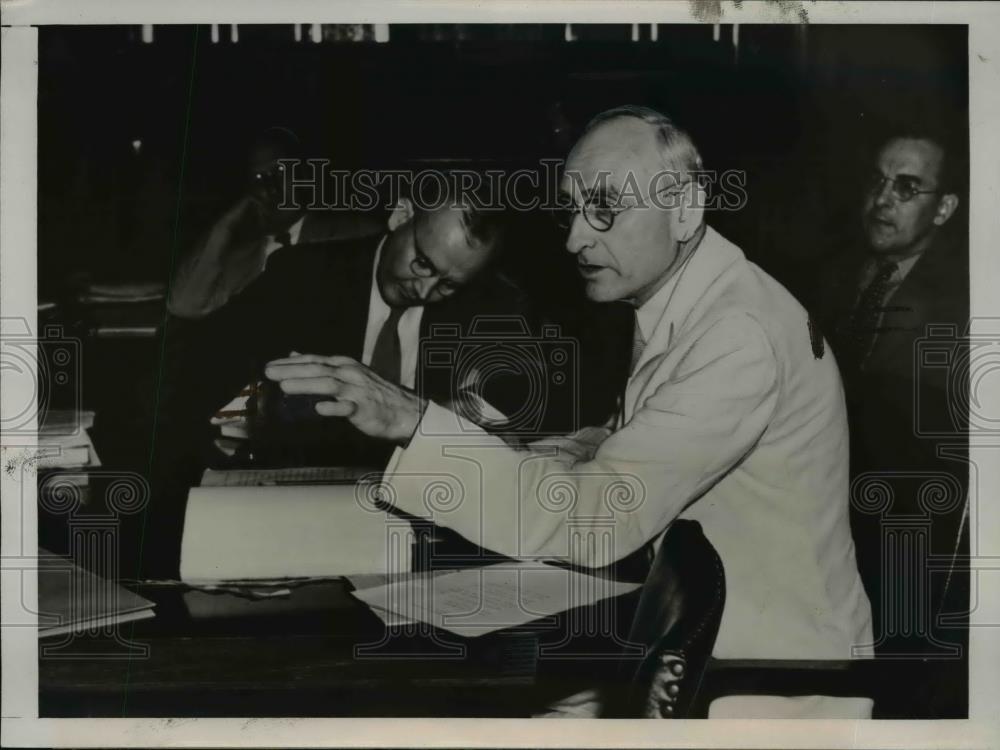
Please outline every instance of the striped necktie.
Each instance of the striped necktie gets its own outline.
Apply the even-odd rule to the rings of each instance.
[[[884,309],[884,300],[891,280],[899,266],[894,262],[887,262],[879,265],[873,279],[861,293],[857,307],[851,317],[849,328],[850,341],[853,358],[858,368],[862,368],[874,345],[879,331],[880,320]]]

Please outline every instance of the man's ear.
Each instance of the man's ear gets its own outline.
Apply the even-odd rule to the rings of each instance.
[[[400,198],[390,215],[388,221],[388,229],[392,231],[405,224],[413,218],[414,214],[414,209],[412,201],[407,198]]]
[[[949,193],[941,196],[939,200],[933,222],[936,226],[942,226],[949,220],[956,210],[959,204],[959,199],[957,195]]]
[[[705,190],[699,183],[697,179],[692,179],[684,185],[680,198],[679,209],[673,213],[674,234],[676,239],[681,242],[685,242],[691,238],[702,224],[707,196]]]

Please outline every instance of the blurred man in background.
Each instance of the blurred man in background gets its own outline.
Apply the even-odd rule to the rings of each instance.
[[[179,266],[171,282],[168,299],[168,310],[174,316],[187,319],[201,318],[220,308],[261,274],[269,257],[278,249],[353,236],[367,236],[379,233],[381,226],[377,216],[345,211],[318,210],[307,211],[305,206],[286,199],[284,193],[290,170],[305,170],[303,147],[296,133],[282,127],[272,127],[262,132],[253,141],[248,152],[245,194],[219,218]]]
[[[938,619],[945,612],[962,617],[968,610],[968,575],[942,568],[937,573],[922,572],[931,556],[947,562],[968,550],[968,530],[964,523],[968,482],[968,391],[960,382],[968,377],[966,332],[969,322],[969,259],[964,220],[956,218],[962,205],[963,162],[961,150],[946,129],[911,125],[884,138],[873,159],[869,178],[861,198],[862,247],[845,252],[820,279],[821,316],[844,375],[851,432],[853,496],[852,519],[860,569],[873,606],[877,653],[892,656],[943,654],[943,641],[964,642],[960,620],[942,629]],[[900,715],[948,715],[948,705],[962,705],[963,677],[926,686],[918,708],[911,693],[900,691]],[[888,544],[885,534],[900,519],[926,521],[928,538],[915,545]],[[865,507],[867,493],[888,486],[892,500],[876,513]],[[928,481],[941,496],[931,506],[921,485]],[[903,561],[891,556],[902,550],[919,557]]]

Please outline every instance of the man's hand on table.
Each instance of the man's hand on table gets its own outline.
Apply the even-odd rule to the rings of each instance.
[[[304,354],[271,361],[266,365],[265,373],[268,378],[278,383],[284,393],[329,396],[332,400],[316,403],[316,410],[321,416],[344,417],[365,434],[405,445],[415,432],[428,402],[411,391],[384,379],[352,358],[341,356],[325,356]]]

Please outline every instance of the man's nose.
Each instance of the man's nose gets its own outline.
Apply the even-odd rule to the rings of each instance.
[[[571,220],[569,232],[566,242],[566,248],[571,254],[576,255],[594,244],[594,236],[595,232],[583,217],[581,213],[577,212]]]
[[[437,283],[436,277],[422,277],[417,279],[414,284],[416,290],[419,297],[422,301],[426,301],[433,291]]]
[[[876,192],[875,199],[875,204],[879,206],[884,206],[888,205],[892,202],[894,197],[892,191],[895,183],[889,179],[883,179],[882,183]]]

